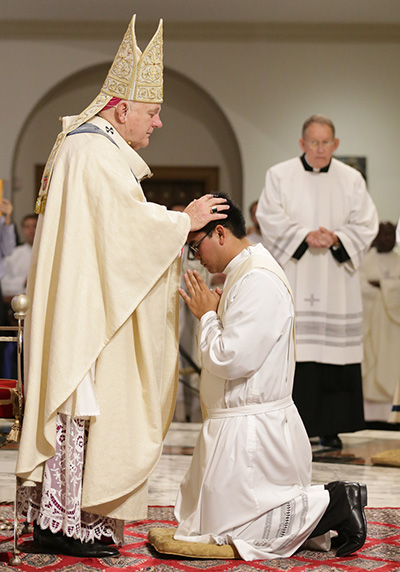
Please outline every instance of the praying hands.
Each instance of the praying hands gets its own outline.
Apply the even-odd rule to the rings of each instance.
[[[215,290],[210,290],[200,275],[197,271],[188,270],[185,274],[184,278],[188,292],[181,288],[179,289],[179,293],[186,303],[194,316],[199,319],[206,313],[209,311],[217,311],[222,291],[219,287]]]

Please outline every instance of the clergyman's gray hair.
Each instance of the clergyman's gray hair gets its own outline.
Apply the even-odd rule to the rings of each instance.
[[[316,123],[329,126],[332,130],[333,136],[334,139],[335,137],[335,127],[332,121],[332,120],[325,116],[320,114],[314,114],[305,121],[302,128],[302,138],[304,139],[308,128],[312,123]]]

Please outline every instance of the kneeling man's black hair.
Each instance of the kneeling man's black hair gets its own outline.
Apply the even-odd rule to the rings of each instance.
[[[202,228],[201,231],[207,234],[214,230],[217,225],[221,225],[229,229],[235,237],[240,239],[246,237],[246,229],[245,220],[241,210],[227,194],[221,192],[213,194],[216,197],[225,199],[230,208],[227,210],[221,211],[228,215],[227,218],[212,221]]]

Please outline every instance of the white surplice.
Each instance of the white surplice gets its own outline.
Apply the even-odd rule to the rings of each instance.
[[[331,161],[328,172],[306,171],[298,157],[276,165],[267,171],[265,185],[258,204],[257,217],[266,246],[285,271],[294,294],[296,309],[296,357],[299,362],[311,361],[339,365],[360,363],[362,359],[362,304],[359,280],[357,270],[378,230],[378,219],[375,207],[367,191],[364,180],[358,171],[335,159]],[[296,260],[293,256],[310,231],[316,230],[321,226],[335,232],[350,257],[346,262],[339,263],[329,249],[308,248],[300,259]]]
[[[269,559],[293,554],[308,537],[324,513],[329,501],[329,493],[321,486],[311,486],[311,447],[303,424],[291,398],[295,360],[293,332],[294,312],[291,295],[278,275],[283,272],[265,248],[260,244],[244,250],[228,264],[225,270],[227,277],[218,313],[208,312],[201,319],[199,330],[199,348],[202,366],[201,395],[207,414],[194,453],[191,465],[180,487],[175,512],[179,525],[175,539],[207,543],[233,544],[244,560]]]
[[[363,385],[363,393],[366,400],[366,419],[386,421],[390,411],[397,384],[400,379],[400,354],[399,350],[400,328],[400,255],[396,252],[378,253],[375,247],[369,251],[360,268],[360,278],[363,296],[364,316],[364,359],[362,363]],[[387,404],[382,410],[382,414],[377,416],[377,410],[372,409],[372,403]],[[379,281],[380,287],[375,287],[370,284],[371,281]]]

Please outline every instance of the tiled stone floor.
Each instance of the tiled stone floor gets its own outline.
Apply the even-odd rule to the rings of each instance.
[[[318,461],[313,463],[313,483],[321,484],[336,480],[348,480],[366,483],[368,488],[368,507],[400,507],[400,468],[373,466],[370,460],[371,455],[387,449],[400,449],[400,431],[378,431],[366,430],[355,433],[340,435],[345,446],[341,452],[332,452],[322,451],[318,445],[313,444],[313,452]],[[173,423],[165,439],[163,454],[157,467],[150,479],[149,488],[149,505],[173,505],[179,485],[190,463],[192,453],[200,427],[198,423]],[[0,502],[12,500],[14,495],[14,474],[17,450],[0,449]]]

